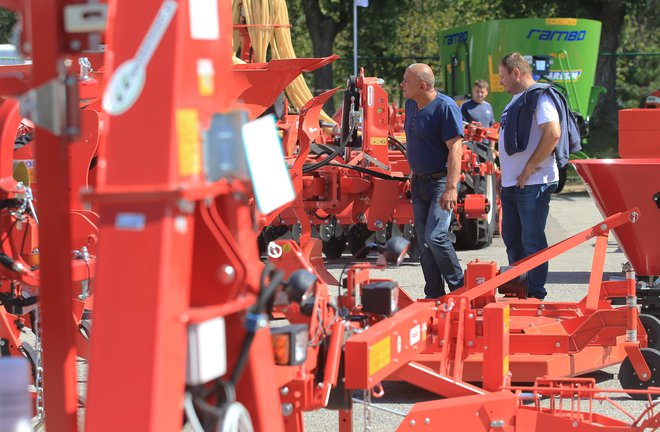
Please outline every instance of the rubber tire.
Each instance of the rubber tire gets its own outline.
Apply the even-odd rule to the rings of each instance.
[[[640,314],[639,319],[643,326],[647,334],[648,342],[648,348],[651,348],[660,351],[660,319],[652,315],[644,314]]]
[[[36,382],[36,363],[37,355],[35,349],[31,345],[26,342],[23,342],[20,348],[22,353],[28,360],[30,364],[32,377],[34,382]]]
[[[364,247],[366,239],[371,235],[371,230],[370,232],[365,224],[355,224],[349,228],[348,235],[348,241],[349,249],[351,253],[355,259],[364,259],[367,255],[369,251]]]
[[[457,240],[457,244],[460,248],[469,250],[480,249],[489,246],[492,242],[494,235],[496,223],[498,225],[497,216],[496,189],[496,180],[495,175],[490,175],[491,181],[491,190],[488,194],[487,177],[479,178],[476,190],[472,192],[468,186],[468,194],[472,193],[488,195],[487,198],[491,204],[490,220],[470,219],[464,220],[462,229],[456,233]]]
[[[326,258],[331,260],[337,259],[341,257],[346,247],[348,240],[348,234],[344,234],[338,237],[332,237],[328,240],[323,242],[323,252]]]
[[[622,388],[632,390],[641,390],[646,389],[651,386],[657,386],[660,382],[660,351],[650,348],[642,348],[641,352],[646,362],[651,370],[652,375],[651,379],[644,381],[639,380],[628,357],[625,358],[620,367],[618,377]],[[632,399],[641,400],[646,400],[647,396],[643,394],[628,394]],[[653,395],[653,398],[657,398],[659,395]]]

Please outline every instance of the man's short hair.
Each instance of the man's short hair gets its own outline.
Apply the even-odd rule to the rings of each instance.
[[[531,74],[531,69],[526,59],[518,52],[513,52],[508,54],[503,57],[500,63],[510,74],[514,68],[518,68],[522,75]]]
[[[485,80],[479,79],[474,82],[473,87],[475,87],[488,90],[489,86],[489,85]]]

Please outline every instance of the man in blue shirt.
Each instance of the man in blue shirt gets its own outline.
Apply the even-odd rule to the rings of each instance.
[[[412,64],[406,69],[401,86],[404,95],[407,99],[405,107],[405,129],[408,159],[412,174],[412,196],[415,230],[421,251],[421,265],[425,279],[425,298],[437,298],[445,294],[444,280],[452,291],[463,285],[463,273],[457,256],[448,234],[452,212],[457,203],[457,189],[459,181],[462,151],[462,137],[463,133],[462,118],[459,108],[453,99],[434,90],[435,78],[432,70],[427,64]]]
[[[480,123],[483,127],[491,127],[494,123],[493,107],[485,100],[488,94],[488,83],[483,80],[476,80],[473,86],[472,98],[461,105],[461,110],[464,120],[469,123],[475,121]]]

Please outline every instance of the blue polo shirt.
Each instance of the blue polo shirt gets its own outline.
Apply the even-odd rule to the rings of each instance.
[[[455,101],[446,95],[437,92],[436,98],[419,111],[416,101],[410,99],[406,101],[405,110],[405,130],[407,146],[407,154],[410,167],[415,174],[430,174],[439,172],[447,169],[448,149],[445,142],[457,136],[463,136],[462,113]]]
[[[469,122],[475,121],[480,122],[482,126],[489,127],[495,123],[492,106],[487,102],[477,103],[471,99],[461,104],[461,111],[466,122],[471,123]]]

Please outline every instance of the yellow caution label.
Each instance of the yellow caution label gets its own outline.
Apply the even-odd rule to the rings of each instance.
[[[212,96],[215,94],[214,81],[214,67],[212,59],[198,59],[197,62],[198,90],[201,96]]]
[[[559,25],[576,26],[577,24],[577,19],[573,18],[546,18],[545,22],[546,22],[547,25]]]
[[[503,315],[504,331],[507,332],[509,331],[510,323],[510,309],[507,305],[507,307],[505,307],[503,311]]]
[[[201,170],[201,149],[199,131],[199,118],[197,110],[193,109],[179,109],[176,113],[176,121],[178,144],[179,172],[180,176],[186,176],[198,174]]]
[[[370,144],[373,145],[386,145],[387,143],[387,138],[385,137],[371,137],[370,140]]]
[[[504,356],[503,361],[503,376],[507,376],[509,373],[509,356],[508,354]]]
[[[289,253],[291,251],[291,247],[290,244],[286,243],[285,242],[282,246],[282,251],[285,253]]]
[[[372,346],[369,355],[369,376],[373,375],[380,370],[389,364],[391,360],[391,336],[386,337]]]
[[[498,66],[495,67],[495,71],[493,68],[493,62],[492,55],[488,55],[489,74],[490,88],[492,92],[504,93],[505,91],[504,87],[500,84],[499,71]]]

